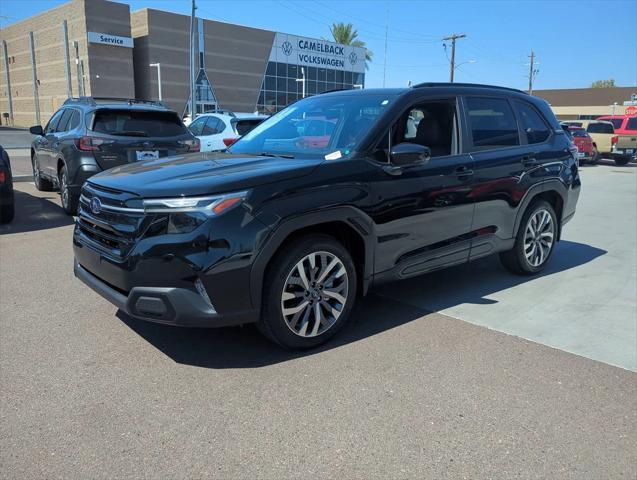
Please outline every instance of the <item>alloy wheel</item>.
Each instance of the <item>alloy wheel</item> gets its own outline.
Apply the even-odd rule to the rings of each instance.
[[[69,197],[66,170],[63,170],[60,180],[60,192],[62,203],[65,208],[68,208],[69,202]]]
[[[281,308],[285,322],[292,332],[302,337],[315,337],[325,332],[335,324],[343,311],[347,302],[349,283],[347,271],[341,259],[332,253],[324,251],[318,251],[305,256],[290,270],[284,285],[281,298]]]
[[[550,212],[545,209],[538,210],[530,217],[526,227],[524,241],[524,254],[528,263],[533,267],[539,267],[547,260],[553,247],[554,241],[555,229],[553,219]]]

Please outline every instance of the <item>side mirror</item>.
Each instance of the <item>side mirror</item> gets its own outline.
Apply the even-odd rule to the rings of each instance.
[[[426,163],[431,157],[431,151],[428,147],[413,143],[404,142],[396,145],[390,150],[390,157],[391,163],[395,166],[406,166]]]
[[[34,135],[42,136],[44,135],[44,131],[42,127],[39,125],[35,126],[33,126],[29,128],[30,133]]]

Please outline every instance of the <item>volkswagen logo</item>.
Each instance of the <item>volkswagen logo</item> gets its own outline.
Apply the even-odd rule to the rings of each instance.
[[[356,52],[351,52],[349,56],[349,60],[352,65],[354,65],[356,64],[358,60],[358,56],[357,56]]]
[[[101,211],[101,202],[98,197],[93,197],[90,201],[90,208],[92,213],[96,215],[100,213]]]
[[[290,56],[292,53],[293,47],[290,41],[285,41],[281,46],[283,52],[286,56]]]

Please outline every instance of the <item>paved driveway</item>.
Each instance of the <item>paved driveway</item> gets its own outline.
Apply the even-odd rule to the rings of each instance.
[[[636,205],[602,211],[593,202],[583,201],[577,219],[570,225],[551,274],[522,282],[507,275],[492,261],[456,270],[456,275],[422,277],[373,294],[356,310],[353,321],[336,340],[323,348],[302,354],[282,352],[259,336],[252,327],[211,330],[187,330],[133,321],[72,277],[71,221],[61,211],[57,194],[36,192],[30,183],[17,184],[17,221],[0,229],[0,477],[7,478],[316,478],[634,478],[637,474],[637,375],[630,371],[474,324],[488,322],[490,308],[501,329],[520,335],[537,318],[535,341],[557,344],[556,325],[584,344],[598,332],[597,343],[635,350],[635,344],[616,339],[630,322],[621,313],[632,313],[621,288],[630,288],[631,257],[625,255],[635,237],[608,220],[607,239],[587,237],[585,224],[603,221],[598,216],[625,215]],[[605,178],[620,185],[635,185],[634,173],[604,172],[601,167],[583,172],[586,195]],[[588,319],[576,327],[568,310],[582,298],[591,298]],[[622,188],[609,189],[608,203],[621,203]],[[567,295],[566,283],[576,292],[595,286],[590,295]],[[546,306],[530,306],[524,295],[539,296]],[[600,301],[603,292],[615,292],[605,303],[617,305],[617,311]],[[610,277],[624,286],[607,286]],[[593,281],[584,270],[598,274]],[[619,355],[630,361],[630,351]]]

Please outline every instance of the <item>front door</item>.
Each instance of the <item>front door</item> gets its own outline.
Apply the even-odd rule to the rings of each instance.
[[[378,243],[376,247],[375,274],[394,269],[397,277],[407,277],[445,266],[464,262],[468,260],[474,206],[470,194],[472,186],[473,162],[470,154],[461,152],[456,99],[445,99],[420,103],[411,107],[395,124],[389,137],[394,144],[406,142],[417,143],[431,148],[432,157],[426,163],[396,169],[391,166],[391,158],[387,158],[388,164],[379,166],[375,179],[372,184],[373,204],[369,211],[376,225]]]

